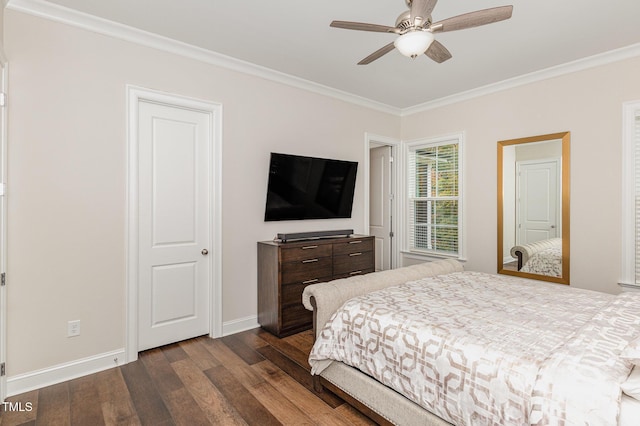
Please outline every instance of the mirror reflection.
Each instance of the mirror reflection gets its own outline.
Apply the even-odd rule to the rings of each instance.
[[[498,144],[498,272],[565,284],[569,282],[569,132],[499,141]]]

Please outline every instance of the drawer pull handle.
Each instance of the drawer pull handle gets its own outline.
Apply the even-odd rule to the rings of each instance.
[[[363,242],[362,240],[359,240],[355,241],[350,241],[349,244],[358,244]]]
[[[349,254],[350,257],[357,256],[359,256],[363,254],[362,252],[355,252],[357,253],[353,253]]]
[[[318,248],[317,244],[312,246],[305,246],[300,249],[305,250],[306,250]]]
[[[314,259],[303,260],[302,263],[312,263],[317,262],[320,260],[316,258]]]
[[[319,279],[313,279],[304,281],[303,280],[303,284],[309,284],[314,283],[319,281]]]
[[[362,274],[363,271],[361,270],[356,271],[350,272],[350,275],[355,275]]]

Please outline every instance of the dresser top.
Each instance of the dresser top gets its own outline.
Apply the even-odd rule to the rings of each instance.
[[[257,243],[259,244],[276,246],[287,247],[294,247],[303,246],[311,244],[331,244],[335,243],[346,242],[356,239],[373,238],[372,236],[353,234],[351,236],[345,237],[340,237],[312,238],[308,239],[284,242],[277,241],[273,240],[267,241],[261,241]]]

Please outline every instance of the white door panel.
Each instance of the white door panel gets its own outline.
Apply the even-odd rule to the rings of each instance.
[[[386,249],[385,246],[385,239],[377,237],[374,239],[375,243],[375,270],[377,271],[384,270],[384,254]]]
[[[376,271],[390,269],[391,267],[391,246],[392,242],[391,233],[391,149],[389,145],[370,149],[370,165],[369,169],[370,181],[369,232],[375,239]]]
[[[206,254],[210,243],[209,179],[210,129],[209,116],[205,113],[172,106],[141,102],[139,108],[139,283],[138,351],[209,333],[209,298],[210,262]]]
[[[151,294],[152,300],[150,304],[152,308],[151,317],[151,323],[152,327],[156,327],[172,322],[195,318],[197,314],[196,304],[197,288],[197,262],[189,262],[189,263],[153,266],[151,277]],[[180,286],[175,286],[176,281],[183,284]]]
[[[559,162],[554,160],[548,161],[523,162],[518,164],[518,192],[519,209],[518,213],[519,233],[519,244],[526,244],[558,236],[560,224],[559,215],[557,209],[560,191],[558,178],[559,170]]]
[[[153,165],[152,189],[153,193],[152,219],[153,223],[153,242],[154,246],[169,244],[196,243],[196,226],[198,202],[196,197],[198,164],[196,162],[197,147],[196,130],[194,123],[183,123],[171,121],[156,117],[153,124],[153,145],[152,149]]]

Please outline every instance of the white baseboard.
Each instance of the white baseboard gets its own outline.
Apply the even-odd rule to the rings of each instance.
[[[47,368],[13,376],[7,378],[7,396],[17,395],[26,392],[73,379],[86,375],[98,372],[124,364],[125,357],[125,353],[124,349],[117,350],[81,359]]]
[[[223,336],[229,335],[256,328],[260,327],[257,321],[257,316],[251,316],[247,317],[225,322],[223,324]]]
[[[33,390],[63,382],[125,364],[125,348],[96,355],[47,368],[13,376],[7,377],[7,396],[13,396]],[[223,323],[223,336],[229,335],[252,329],[259,327],[256,315],[234,320]]]

